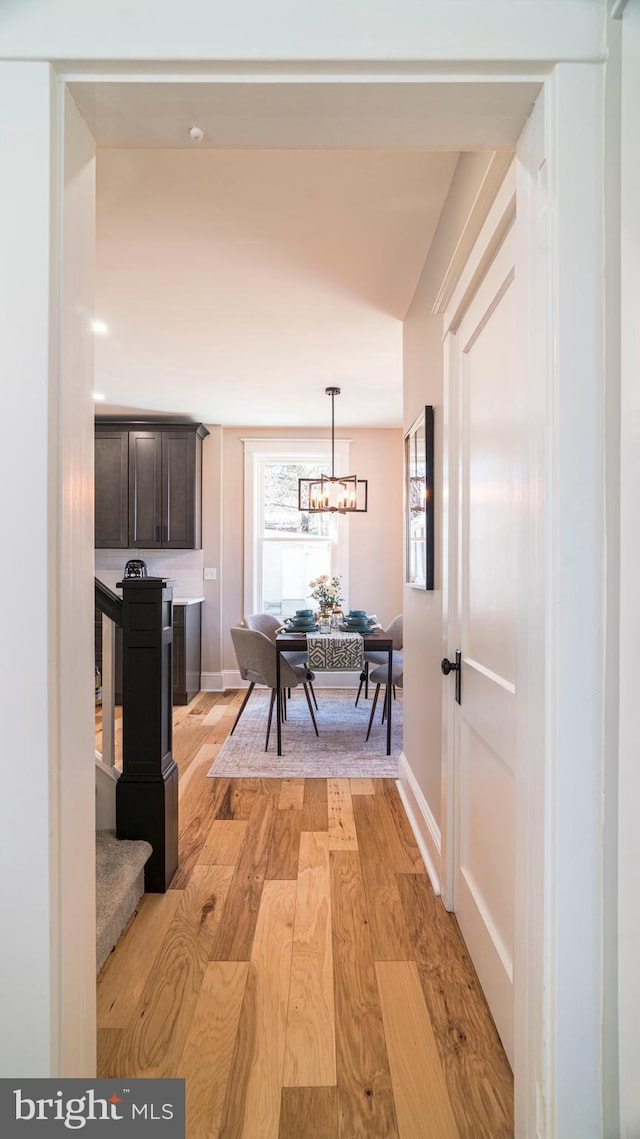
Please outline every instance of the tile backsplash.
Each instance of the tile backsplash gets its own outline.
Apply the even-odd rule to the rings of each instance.
[[[146,562],[148,576],[164,577],[174,582],[174,597],[179,598],[199,597],[203,595],[203,550],[155,550],[147,551],[138,549],[128,550],[101,550],[95,550],[95,576],[111,589],[115,589],[117,582],[122,580],[126,562],[132,558],[140,558]]]

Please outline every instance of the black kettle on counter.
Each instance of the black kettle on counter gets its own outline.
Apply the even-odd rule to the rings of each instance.
[[[147,577],[147,566],[143,559],[131,559],[126,562],[124,573],[124,579],[139,579]]]

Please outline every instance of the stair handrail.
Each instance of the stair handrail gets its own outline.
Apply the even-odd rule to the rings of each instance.
[[[123,621],[123,602],[119,596],[97,578],[94,578],[95,586],[95,604],[98,609],[112,620],[117,625],[122,627]]]

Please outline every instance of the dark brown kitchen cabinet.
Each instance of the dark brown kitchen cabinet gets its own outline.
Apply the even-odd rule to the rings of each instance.
[[[129,545],[129,534],[128,469],[129,459],[128,442],[129,436],[126,430],[102,429],[96,432],[95,443],[95,547],[100,548],[126,549]]]
[[[209,431],[201,424],[169,424],[133,422],[110,422],[102,419],[96,425],[96,548],[180,549],[201,549],[201,507],[202,441]],[[122,461],[122,437],[126,439],[127,462]],[[115,435],[120,437],[120,452],[116,449]]]
[[[201,682],[201,603],[195,602],[187,605],[174,605],[173,613],[173,705],[187,705],[199,691]]]
[[[157,431],[147,431],[137,430],[129,433],[129,522],[130,548],[159,549],[162,545],[162,434]]]

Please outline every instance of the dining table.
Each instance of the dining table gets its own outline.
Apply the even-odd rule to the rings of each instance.
[[[277,738],[277,755],[282,756],[282,712],[281,689],[281,659],[282,653],[302,651],[307,648],[307,633],[283,630],[277,634],[275,641],[276,653],[276,702]],[[393,639],[383,629],[377,628],[361,633],[363,641],[363,652],[386,652],[388,659],[387,684],[387,694],[391,693],[392,687]],[[386,741],[386,754],[391,755],[392,700],[387,698]],[[331,633],[323,635],[331,637]]]

